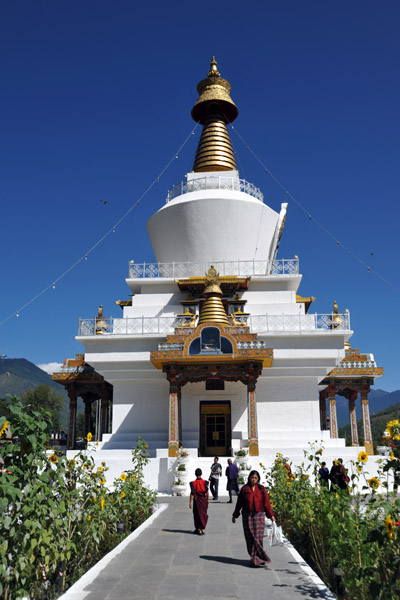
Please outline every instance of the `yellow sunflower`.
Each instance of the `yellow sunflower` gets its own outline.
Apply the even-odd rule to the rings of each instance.
[[[123,481],[125,481],[127,477],[128,476],[124,473],[123,472],[120,476],[120,479]]]
[[[103,497],[101,497],[101,500],[100,503],[102,511],[104,509],[105,501]]]
[[[135,481],[135,477],[132,477],[131,480],[133,483]]]
[[[87,435],[87,440],[89,443],[92,439],[92,434],[90,431]]]
[[[7,431],[8,427],[8,425],[9,425],[7,420],[6,420],[3,425],[0,431],[0,437]]]
[[[106,481],[106,479],[104,478],[100,478],[100,480],[99,480],[101,485],[105,485]]]
[[[103,468],[101,465],[98,469],[98,472],[102,473],[104,469]]]
[[[374,490],[378,489],[380,484],[379,485],[379,480],[377,477],[373,477],[369,479],[368,480],[368,485]]]
[[[400,438],[400,423],[398,419],[397,419],[390,421],[387,426],[387,429],[391,438],[395,440],[399,440]]]
[[[358,460],[363,463],[366,463],[368,460],[368,454],[364,451],[360,451],[358,455]]]
[[[388,516],[384,521],[384,523],[386,527],[389,538],[392,538],[393,536],[394,526],[394,522],[392,518]]]
[[[121,499],[125,497],[125,492],[121,492],[120,497]]]
[[[287,481],[287,486],[290,487],[291,485],[291,481]]]
[[[389,456],[390,461],[391,460],[394,460],[394,454],[392,451]]]
[[[87,519],[89,522],[92,518],[90,514],[87,518]]]
[[[50,455],[49,460],[54,464],[56,464],[58,462],[58,458],[55,454],[51,454],[53,455]]]

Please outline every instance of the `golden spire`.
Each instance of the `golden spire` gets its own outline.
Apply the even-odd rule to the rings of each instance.
[[[204,125],[203,131],[199,142],[193,167],[193,171],[198,172],[236,170],[237,168],[232,147],[226,124],[234,121],[238,114],[238,109],[230,97],[231,84],[226,80],[221,78],[214,55],[210,63],[210,70],[207,78],[199,82],[197,89],[199,97],[192,109],[192,119]]]
[[[229,321],[221,299],[222,291],[219,285],[219,275],[213,265],[206,274],[206,287],[203,293],[206,297],[206,299],[201,310],[200,316],[197,326],[206,323],[218,323],[229,326]]]

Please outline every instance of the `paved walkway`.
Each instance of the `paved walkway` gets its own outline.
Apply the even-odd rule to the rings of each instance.
[[[168,502],[168,507],[135,539],[103,569],[99,571],[95,579],[84,586],[84,592],[76,590],[62,598],[93,600],[230,600],[234,599],[249,600],[300,600],[332,598],[307,575],[287,548],[283,546],[269,547],[265,538],[265,546],[272,561],[267,568],[250,569],[240,517],[234,526],[231,522],[232,506],[222,497],[219,502],[210,501],[208,525],[204,537],[193,534],[193,518],[188,506],[188,497],[160,498],[160,503]]]

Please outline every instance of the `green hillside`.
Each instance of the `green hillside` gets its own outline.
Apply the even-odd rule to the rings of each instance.
[[[394,419],[400,419],[400,403],[397,403],[376,413],[371,416],[371,425],[374,447],[380,443],[381,437],[386,428],[388,422]],[[351,445],[351,438],[350,425],[347,425],[339,430],[339,437],[346,437],[346,445]],[[358,432],[360,443],[363,439],[363,432],[362,419],[357,421]]]
[[[0,398],[5,398],[8,394],[20,397],[29,390],[33,390],[40,385],[48,385],[58,393],[64,397],[64,407],[60,416],[62,427],[66,428],[68,423],[68,396],[63,387],[52,380],[51,376],[26,359],[22,358],[16,358],[12,359],[0,359]]]

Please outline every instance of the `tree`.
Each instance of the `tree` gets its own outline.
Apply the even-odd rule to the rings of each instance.
[[[64,404],[64,398],[54,390],[47,385],[38,385],[35,389],[27,391],[26,393],[21,396],[21,402],[26,406],[30,406],[32,410],[39,410],[44,409],[50,412],[51,429],[60,430],[60,413]]]

